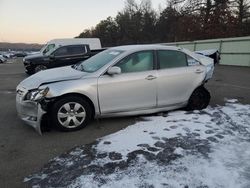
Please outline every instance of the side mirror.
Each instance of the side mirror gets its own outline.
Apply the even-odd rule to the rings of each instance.
[[[121,68],[116,66],[112,67],[110,67],[107,72],[109,75],[121,74]]]

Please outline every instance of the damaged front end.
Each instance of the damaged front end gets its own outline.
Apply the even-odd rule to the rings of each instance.
[[[49,92],[49,88],[48,87],[44,88],[40,88],[32,90],[27,90],[27,89],[23,87],[19,87],[17,88],[16,101],[16,106],[17,112],[20,118],[27,124],[31,126],[40,134],[42,134],[41,126],[44,115],[47,113],[47,106],[48,102],[45,98],[48,92]]]

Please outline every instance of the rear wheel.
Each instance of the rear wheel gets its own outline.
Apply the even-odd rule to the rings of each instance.
[[[211,96],[210,95],[209,91],[205,88],[202,86],[201,86],[194,90],[194,91],[189,99],[187,107],[187,110],[201,110],[207,107],[210,101]]]
[[[42,71],[47,69],[47,67],[43,65],[37,65],[34,70],[35,73]]]
[[[76,96],[69,96],[59,100],[53,105],[52,116],[53,123],[61,130],[64,131],[73,131],[81,129],[85,127],[89,122],[91,118],[91,114],[92,114],[91,108],[88,102],[81,98]]]

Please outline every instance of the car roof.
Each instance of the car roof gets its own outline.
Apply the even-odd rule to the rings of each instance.
[[[130,45],[120,46],[109,48],[109,49],[113,50],[130,51],[147,50],[161,49],[166,50],[180,50],[181,48],[173,46],[168,46],[160,44],[155,44],[151,45],[153,44],[147,45],[149,44],[145,44],[141,45]]]

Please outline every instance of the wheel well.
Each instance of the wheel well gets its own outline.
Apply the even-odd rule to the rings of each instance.
[[[55,98],[54,99],[52,103],[53,104],[49,104],[52,106],[55,102],[64,97],[72,96],[81,97],[79,98],[84,98],[90,105],[92,112],[92,118],[94,118],[95,114],[95,107],[93,103],[90,98],[85,95],[76,93],[69,93],[67,94],[66,94],[59,96]]]
[[[203,84],[199,86],[194,89],[195,92],[196,89],[203,88],[204,88],[204,84]]]
[[[196,90],[200,88],[204,87],[204,84],[202,84],[200,85],[193,90],[189,96],[188,101],[194,92]]]
[[[204,86],[205,85],[200,85],[202,86],[197,87],[192,93],[188,101],[188,103],[186,109],[189,110],[195,110],[195,109],[199,110],[203,109],[207,107],[210,101],[211,97],[210,93],[209,92]],[[200,98],[202,98],[202,103],[199,99]],[[197,92],[201,93],[197,96],[197,93]],[[197,102],[197,98],[198,96],[198,105]],[[196,93],[193,92],[197,91],[196,92]],[[196,102],[194,102],[195,100]],[[201,95],[203,96],[200,96]]]

